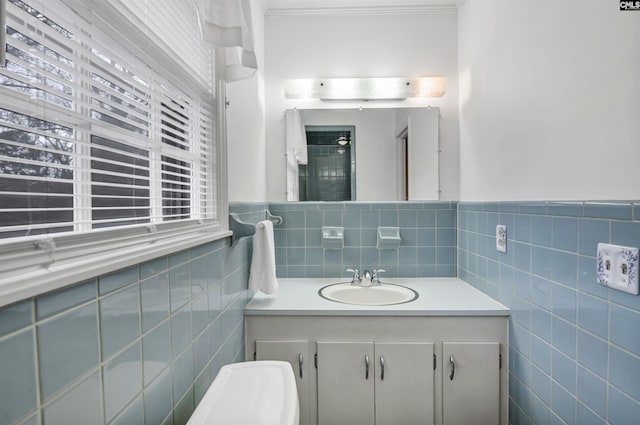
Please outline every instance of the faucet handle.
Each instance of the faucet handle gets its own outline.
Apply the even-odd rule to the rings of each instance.
[[[345,270],[348,272],[353,273],[353,275],[351,283],[360,282],[359,270],[357,269],[352,269],[350,268]]]
[[[375,281],[376,283],[380,283],[379,276],[380,273],[386,272],[386,270],[384,269],[374,269],[373,271],[372,282]]]

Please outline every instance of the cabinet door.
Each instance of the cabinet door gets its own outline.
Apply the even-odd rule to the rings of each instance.
[[[401,343],[397,342],[389,343],[383,343],[377,342],[375,346],[376,372],[375,383],[375,399],[376,425],[432,425],[434,421],[434,380],[433,359],[434,349],[432,343]]]
[[[310,384],[312,376],[311,373],[315,373],[313,365],[313,355],[312,344],[307,341],[293,340],[256,340],[256,360],[280,360],[289,362],[293,369],[296,380],[298,394],[300,417],[300,425],[309,425],[315,423],[311,414],[310,397]]]
[[[318,425],[337,425],[341,424],[374,425],[374,385],[375,369],[373,343],[353,342],[317,342],[318,364],[317,368],[318,392]]]
[[[472,424],[495,425],[499,424],[500,405],[499,400],[499,343],[489,342],[485,343],[443,342],[443,425],[465,425]]]

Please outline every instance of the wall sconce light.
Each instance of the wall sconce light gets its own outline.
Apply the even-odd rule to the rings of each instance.
[[[316,79],[288,79],[284,81],[285,98],[290,99],[315,98],[323,100],[402,100],[408,97],[442,97],[446,91],[446,78],[439,76],[423,76],[412,78],[397,78],[393,77],[371,78],[338,78]]]

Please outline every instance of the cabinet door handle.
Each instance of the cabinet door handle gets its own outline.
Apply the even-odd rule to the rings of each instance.
[[[384,379],[385,361],[383,355],[380,356],[381,374],[381,380],[385,380]]]
[[[453,356],[454,355],[450,355],[450,360],[449,358],[450,366],[451,370],[449,376],[450,380],[453,380],[455,372],[455,360]]]
[[[299,362],[299,374],[301,380],[303,377],[303,354],[301,353],[299,353],[298,364]]]
[[[369,357],[366,353],[364,358],[365,362],[365,379],[368,380],[369,374]]]

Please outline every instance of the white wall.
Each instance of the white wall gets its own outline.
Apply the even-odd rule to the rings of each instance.
[[[457,54],[457,13],[453,10],[394,14],[367,13],[363,14],[267,14],[265,21],[265,70],[267,169],[268,182],[267,199],[273,201],[285,200],[286,178],[284,152],[285,141],[284,110],[291,108],[321,108],[413,106],[437,106],[441,108],[441,170],[442,199],[458,199],[458,77]],[[355,77],[395,76],[409,77],[425,74],[442,74],[448,79],[448,91],[442,99],[413,99],[400,102],[327,102],[304,100],[285,100],[282,81],[291,78]]]
[[[227,96],[231,103],[227,111],[227,141],[228,177],[228,193],[230,201],[262,202],[266,201],[266,160],[265,123],[264,112],[265,108],[264,93],[264,6],[262,0],[251,0],[252,19],[258,68],[253,78],[234,82],[226,84]]]
[[[484,0],[468,0],[459,8],[459,24],[461,200],[583,200],[640,199],[640,188],[640,15],[636,12],[620,12],[617,1],[587,0]]]

